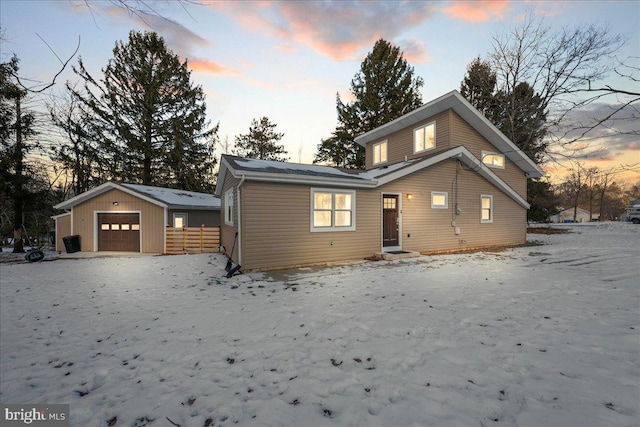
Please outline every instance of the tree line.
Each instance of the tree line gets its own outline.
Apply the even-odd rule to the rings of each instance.
[[[110,180],[207,192],[214,191],[216,163],[215,146],[219,144],[228,152],[239,156],[281,161],[288,161],[288,153],[280,142],[284,136],[266,116],[253,119],[246,134],[236,135],[233,146],[218,137],[219,123],[213,125],[206,117],[206,103],[202,87],[193,83],[188,63],[169,50],[163,38],[154,32],[131,32],[126,42],[116,41],[112,57],[97,77],[86,69],[81,57],[73,68],[79,83],[66,83],[64,93],[48,103],[48,121],[59,130],[58,142],[47,148],[40,144],[36,113],[23,105],[37,92],[21,83],[18,57],[0,64],[0,111],[1,165],[0,198],[4,206],[0,231],[4,237],[11,227],[16,242],[20,243],[25,224],[30,228],[46,227],[51,210],[48,206]],[[468,66],[460,86],[462,95],[537,164],[555,161],[566,152],[559,150],[583,139],[601,123],[616,131],[616,119],[634,119],[640,94],[597,84],[611,73],[637,82],[637,69],[624,64],[611,65],[602,58],[613,58],[625,42],[620,36],[611,35],[608,29],[591,26],[554,33],[531,16],[507,36],[493,38],[493,52],[486,58],[477,57]],[[319,143],[314,162],[348,168],[364,168],[364,149],[354,142],[355,137],[397,118],[422,105],[421,89],[426,84],[404,57],[399,47],[381,38],[375,43],[351,81],[350,88],[353,100],[346,103],[336,94],[337,126],[331,134]],[[552,215],[568,192],[554,187],[546,179],[528,180],[529,219],[540,220]],[[620,101],[613,104],[609,113],[588,123],[571,121],[576,112],[610,95],[616,95]],[[601,204],[616,185],[599,186]],[[50,159],[54,169],[43,174],[42,159]]]

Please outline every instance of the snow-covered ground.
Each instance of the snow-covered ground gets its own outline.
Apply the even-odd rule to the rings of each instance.
[[[640,225],[607,223],[585,227],[573,227],[570,234],[547,235],[529,234],[529,240],[544,244],[494,252],[433,256],[390,262],[384,261],[266,273],[253,273],[223,279],[225,260],[221,255],[205,255],[67,260],[1,264],[0,349],[1,403],[69,403],[73,426],[375,426],[638,426],[640,413]]]

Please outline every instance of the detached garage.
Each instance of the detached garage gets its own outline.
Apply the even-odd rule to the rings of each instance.
[[[166,188],[132,184],[108,182],[58,204],[54,208],[68,211],[53,217],[56,224],[56,251],[65,251],[63,238],[70,235],[79,236],[81,250],[86,252],[113,251],[122,252],[167,253],[167,227],[185,230],[189,227],[211,228],[220,226],[220,199],[213,195]]]

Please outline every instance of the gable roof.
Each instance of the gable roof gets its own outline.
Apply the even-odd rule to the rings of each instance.
[[[75,206],[113,189],[119,190],[164,208],[175,209],[214,210],[220,209],[220,199],[211,194],[193,192],[181,190],[159,187],[125,183],[107,182],[99,186],[80,194],[54,206],[55,209],[70,209]]]
[[[526,200],[515,191],[477,158],[464,145],[429,156],[417,158],[374,169],[367,170],[343,169],[326,166],[299,164],[243,158],[229,155],[222,156],[215,194],[220,196],[227,172],[235,178],[253,181],[260,181],[297,184],[304,184],[317,186],[324,185],[352,188],[375,188],[434,165],[447,160],[458,160],[498,188],[519,204],[527,209],[530,207]]]
[[[364,147],[369,142],[381,139],[394,132],[404,129],[447,110],[452,109],[510,160],[526,173],[527,177],[534,178],[543,176],[544,172],[533,161],[464,98],[458,91],[454,90],[392,121],[359,136],[354,141]]]

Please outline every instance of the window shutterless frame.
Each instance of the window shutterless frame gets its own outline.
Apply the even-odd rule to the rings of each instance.
[[[310,232],[319,232],[356,231],[356,190],[346,190],[315,188],[311,188],[310,195]]]
[[[416,154],[435,149],[436,145],[436,122],[434,121],[427,124],[413,129],[413,153]]]
[[[493,203],[493,195],[480,195],[480,223],[493,223],[493,212],[494,208]]]

